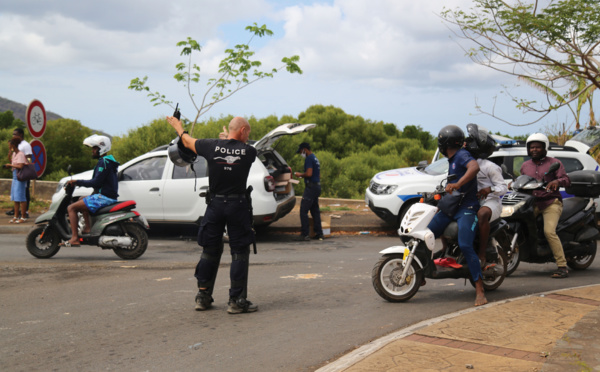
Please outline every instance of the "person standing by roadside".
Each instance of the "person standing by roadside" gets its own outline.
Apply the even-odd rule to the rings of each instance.
[[[310,240],[309,231],[309,223],[308,212],[310,211],[313,221],[313,226],[315,234],[314,239],[323,240],[323,233],[318,199],[321,194],[320,171],[320,163],[316,156],[311,150],[309,143],[304,142],[300,144],[296,153],[301,155],[305,160],[303,173],[299,172],[295,172],[295,177],[304,178],[305,182],[305,188],[302,199],[300,208],[301,234],[298,240],[305,241]]]
[[[12,168],[13,176],[11,188],[11,199],[14,203],[13,218],[8,222],[19,224],[25,222],[27,200],[26,199],[26,195],[25,188],[27,183],[24,181],[19,181],[17,177],[17,170],[22,168],[27,161],[24,153],[19,150],[19,143],[22,141],[17,137],[13,137],[9,142],[9,150],[11,153],[11,163],[5,164],[4,168]]]
[[[232,258],[230,269],[230,286],[227,312],[231,314],[256,312],[259,308],[247,299],[247,289],[250,247],[255,238],[251,220],[249,200],[246,191],[248,177],[251,166],[257,156],[256,148],[247,144],[251,129],[247,120],[241,117],[235,117],[230,121],[228,130],[224,128],[224,133],[219,134],[219,139],[194,139],[183,128],[181,121],[174,117],[168,116],[167,121],[176,131],[183,146],[194,153],[205,158],[208,164],[209,186],[209,199],[206,212],[202,219],[198,234],[198,244],[203,247],[201,258],[196,267],[195,274],[199,290],[195,299],[197,312],[210,309],[214,301],[212,295],[223,249],[223,235],[227,226]]]
[[[32,147],[28,142],[24,140],[24,130],[21,128],[16,128],[13,132],[13,136],[20,139],[19,147],[19,151],[25,155],[27,162],[32,162]],[[30,180],[25,181],[26,187],[25,186],[26,200],[26,211],[22,218],[25,219],[29,218],[30,192]],[[8,215],[14,215],[14,211],[9,211],[5,213]],[[12,161],[11,155],[9,152],[9,161]]]

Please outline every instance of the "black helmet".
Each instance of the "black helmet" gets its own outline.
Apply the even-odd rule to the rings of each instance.
[[[463,146],[464,140],[464,133],[458,126],[452,125],[448,125],[441,129],[438,135],[438,147],[441,153],[445,156],[447,156],[447,148],[453,148],[459,149]]]
[[[196,153],[185,147],[178,136],[169,144],[168,151],[168,155],[171,161],[177,166],[183,167],[194,163],[197,157]]]
[[[480,158],[484,159],[489,157],[496,149],[496,143],[494,139],[488,134],[487,130],[481,129],[475,124],[467,124],[467,131],[469,135],[466,141],[466,149],[470,152],[472,156],[476,158]]]

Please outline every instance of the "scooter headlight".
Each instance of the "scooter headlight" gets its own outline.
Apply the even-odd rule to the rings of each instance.
[[[500,218],[508,217],[512,216],[517,210],[525,205],[525,201],[522,201],[512,206],[503,206]]]

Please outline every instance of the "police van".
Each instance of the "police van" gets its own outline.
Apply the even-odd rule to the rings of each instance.
[[[425,160],[413,167],[389,170],[376,174],[372,179],[365,193],[365,202],[376,215],[393,226],[398,226],[407,210],[421,198],[419,192],[433,192],[437,186],[447,177],[448,169],[448,160],[440,154],[438,149],[429,166]],[[600,129],[592,128],[583,131],[575,136],[563,146],[551,144],[547,155],[559,159],[563,164],[567,173],[579,170],[591,170],[598,171],[600,166],[590,154],[590,150],[600,143]],[[507,184],[520,175],[521,164],[529,159],[524,141],[517,141],[504,137],[492,135],[500,146],[488,159],[504,168],[504,179]],[[600,213],[600,199],[596,199],[598,211]],[[562,190],[563,197],[571,196]]]

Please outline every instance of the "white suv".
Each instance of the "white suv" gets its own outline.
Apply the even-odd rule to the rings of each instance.
[[[207,163],[204,158],[198,156],[193,170],[189,167],[177,167],[169,160],[166,145],[135,158],[120,166],[118,175],[119,183],[119,200],[135,200],[137,204],[136,210],[151,223],[198,223],[204,215],[206,208],[205,198],[199,195],[208,191]],[[294,207],[296,200],[291,181],[292,171],[284,159],[272,147],[273,143],[283,135],[294,135],[314,128],[317,124],[283,124],[270,132],[252,145],[258,150],[258,157],[250,169],[248,184],[253,186],[252,201],[255,225],[267,225],[287,215]],[[61,179],[52,198],[53,202],[61,198],[64,185],[71,177]],[[78,187],[74,193],[74,198],[90,195],[92,188]],[[93,171],[88,171],[74,175],[72,179],[91,179]]]
[[[390,170],[378,173],[372,178],[365,194],[365,202],[376,215],[390,224],[398,226],[409,207],[420,200],[419,192],[433,192],[436,186],[447,177],[448,163],[446,158],[438,159],[440,153],[436,152],[433,163],[428,166],[425,161],[415,167]],[[567,173],[578,170],[590,170],[599,171],[600,165],[586,152],[590,150],[590,145],[579,142],[575,136],[566,146],[551,145],[547,155],[561,160]],[[514,178],[519,177],[521,164],[529,158],[524,144],[518,144],[517,141],[508,140],[488,158],[499,165],[505,165],[506,171],[504,177],[507,184],[511,181],[511,173]],[[561,191],[564,197],[571,197],[563,189]],[[598,130],[598,138],[600,138],[600,130]]]

